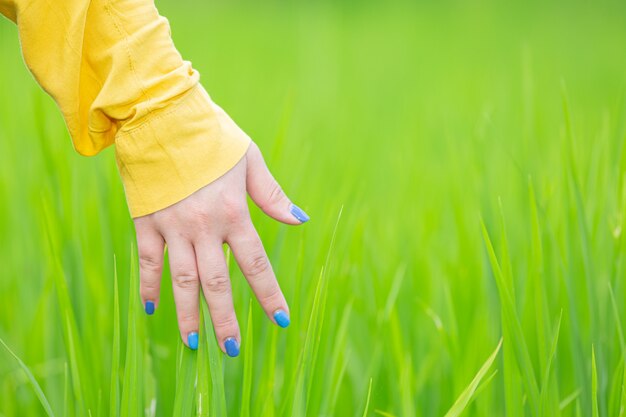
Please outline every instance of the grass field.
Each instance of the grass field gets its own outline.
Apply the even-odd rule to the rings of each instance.
[[[626,3],[618,1],[497,2],[488,0],[425,2],[204,2],[158,0],[160,11],[170,19],[174,39],[183,56],[193,61],[210,93],[258,143],[275,175],[292,199],[312,216],[302,229],[279,225],[253,207],[252,214],[291,308],[291,326],[285,331],[269,323],[234,263],[230,262],[236,307],[242,330],[242,353],[234,360],[219,352],[209,325],[202,329],[198,353],[181,347],[170,286],[163,285],[159,312],[147,318],[140,305],[133,244],[135,236],[110,148],[94,159],[77,156],[54,103],[41,91],[23,66],[15,28],[9,21],[0,21],[0,345],[0,416],[227,416],[616,416],[626,416],[626,240]]]

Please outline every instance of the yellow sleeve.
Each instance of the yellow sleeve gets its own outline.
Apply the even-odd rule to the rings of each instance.
[[[23,56],[28,67],[38,82],[56,101],[62,112],[76,150],[83,155],[94,155],[111,144],[116,144],[116,158],[131,214],[134,218],[145,215],[176,203],[224,174],[242,158],[251,140],[211,99],[199,82],[199,75],[188,62],[183,60],[173,45],[167,20],[160,16],[152,0],[0,0],[0,13],[17,23]]]

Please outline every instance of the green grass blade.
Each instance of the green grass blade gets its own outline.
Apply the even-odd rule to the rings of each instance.
[[[560,403],[559,406],[560,411],[561,411],[565,410],[568,406],[578,400],[578,398],[582,392],[581,389],[576,389],[576,390],[563,399]]]
[[[64,389],[63,393],[64,409],[63,416],[69,416],[75,414],[71,410],[71,406],[72,406],[70,398],[70,380],[68,366],[66,361],[64,364]]]
[[[209,366],[207,338],[200,335],[197,357],[197,376],[196,399],[196,412],[198,417],[209,417],[211,409],[211,379]],[[200,329],[204,329],[204,322],[210,318],[204,316],[203,308],[200,308]]]
[[[557,349],[558,339],[559,339],[562,316],[562,312],[561,311],[554,333],[546,366],[542,380],[540,396],[540,408],[542,415],[549,416],[556,416],[559,411],[558,404],[553,404],[554,398],[550,398],[551,391],[550,384],[552,365]]]
[[[367,417],[368,412],[370,403],[372,386],[373,378],[370,378],[369,383],[366,399],[364,408],[363,417]]]
[[[179,340],[178,359],[178,364],[179,368],[178,375],[176,382],[176,388],[174,400],[174,408],[173,417],[190,417],[194,416],[194,399],[196,376],[196,371],[197,353],[185,346],[181,340]]]
[[[119,378],[120,362],[120,317],[119,296],[118,279],[116,259],[114,257],[114,265],[113,316],[113,340],[112,351],[111,372],[109,416],[111,417],[115,417],[119,416],[120,398],[120,382]]]
[[[620,417],[624,417],[626,414],[626,359],[624,360],[623,369],[624,369],[622,379],[622,394],[620,397],[619,409],[619,413],[618,416]]]
[[[277,346],[277,337],[279,329],[274,328],[271,331],[269,346],[267,347],[266,354],[265,366],[263,374],[263,381],[258,394],[257,399],[262,405],[260,406],[261,410],[260,417],[274,417],[275,413],[274,392],[274,383],[276,376]]]
[[[598,398],[598,379],[596,362],[595,355],[595,350],[592,345],[592,381],[591,386],[592,392],[591,390],[592,412],[592,417],[599,417]]]
[[[51,209],[48,200],[44,198],[42,204],[44,211],[45,223],[49,254],[56,290],[58,304],[61,311],[64,342],[69,361],[72,386],[77,409],[76,412],[80,414],[86,414],[90,401],[86,400],[85,387],[81,381],[84,381],[83,374],[88,372],[84,362],[80,345],[76,343],[82,339],[80,339],[77,325],[67,286],[67,278],[61,264],[55,243],[58,239],[58,232],[56,222],[52,220]]]
[[[392,414],[391,413],[376,409],[377,410],[374,410],[375,413],[384,417],[396,417]]]
[[[138,288],[139,288],[137,255],[133,244],[131,248],[130,282],[130,287],[128,303],[128,322],[125,359],[121,401],[120,406],[120,413],[122,417],[132,417],[144,414],[143,406],[142,383],[143,354],[142,350],[143,346],[143,340],[140,335],[139,322],[141,320],[139,302]]]
[[[470,383],[459,396],[453,405],[445,415],[445,417],[456,417],[460,416],[472,399],[475,392],[480,383],[493,364],[502,345],[503,340],[501,339],[493,353],[488,358],[481,367]]]
[[[298,369],[291,415],[305,415],[307,407],[308,394],[313,375],[312,368],[314,366],[315,356],[323,323],[323,314],[324,308],[323,301],[325,298],[327,274],[339,224],[342,216],[343,206],[339,212],[334,228],[326,257],[325,264],[320,273],[316,288],[309,320],[302,354]]]
[[[250,298],[248,309],[248,319],[246,331],[245,342],[243,353],[244,357],[243,377],[242,386],[241,408],[240,417],[250,417],[251,389],[252,383],[253,361],[254,350],[253,335],[252,310],[252,301]]]
[[[515,306],[510,292],[501,270],[487,230],[481,219],[483,236],[487,249],[490,261],[500,296],[503,320],[502,326],[507,328],[510,333],[511,339],[519,369],[521,373],[529,404],[531,408],[533,415],[538,415],[539,411],[539,390],[522,328],[515,310]]]
[[[54,414],[50,405],[39,384],[32,373],[28,367],[9,347],[1,337],[0,342],[7,352],[13,357],[27,377],[28,380],[40,403],[46,412],[48,416],[53,417]]]
[[[205,318],[204,323],[204,332],[207,346],[209,362],[209,368],[211,376],[212,395],[211,408],[211,416],[222,416],[226,417],[227,413],[225,389],[224,385],[223,368],[222,362],[224,354],[220,349],[217,343],[214,331],[208,310],[206,303],[202,297],[201,306]]]

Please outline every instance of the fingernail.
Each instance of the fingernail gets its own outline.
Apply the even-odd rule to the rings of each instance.
[[[281,310],[277,310],[274,314],[274,318],[276,322],[280,327],[285,328],[289,326],[290,322],[290,321],[289,317],[285,311]]]
[[[227,338],[224,343],[227,355],[231,357],[235,357],[238,356],[240,351],[239,344],[234,338]]]
[[[197,350],[198,348],[198,333],[196,332],[192,332],[188,334],[188,344],[189,348],[193,350]]]
[[[151,301],[146,301],[145,306],[145,310],[146,314],[150,315],[154,314],[155,308],[155,306],[153,302]]]
[[[290,212],[296,219],[302,223],[304,223],[310,220],[310,217],[300,208],[294,204],[290,204]]]

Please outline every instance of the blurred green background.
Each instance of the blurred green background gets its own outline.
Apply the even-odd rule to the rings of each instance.
[[[209,93],[260,146],[273,173],[293,200],[311,214],[312,221],[301,229],[279,225],[253,207],[252,214],[291,308],[292,326],[282,331],[267,320],[233,262],[231,268],[236,307],[242,330],[242,353],[236,360],[222,357],[207,326],[197,354],[181,348],[167,271],[158,313],[148,319],[140,309],[132,259],[134,234],[111,149],[92,159],[74,153],[60,113],[27,72],[22,61],[15,26],[5,19],[0,23],[0,338],[23,362],[43,390],[39,397],[19,362],[0,345],[0,417],[47,415],[44,404],[57,416],[153,415],[310,416],[537,416],[624,416],[626,406],[624,325],[626,320],[625,250],[623,232],[626,222],[626,4],[622,1],[580,1],[282,2],[157,0],[157,7],[170,20],[174,41],[184,57],[195,64]],[[503,337],[503,345],[493,363],[487,360]],[[119,303],[113,285],[117,271]]]

